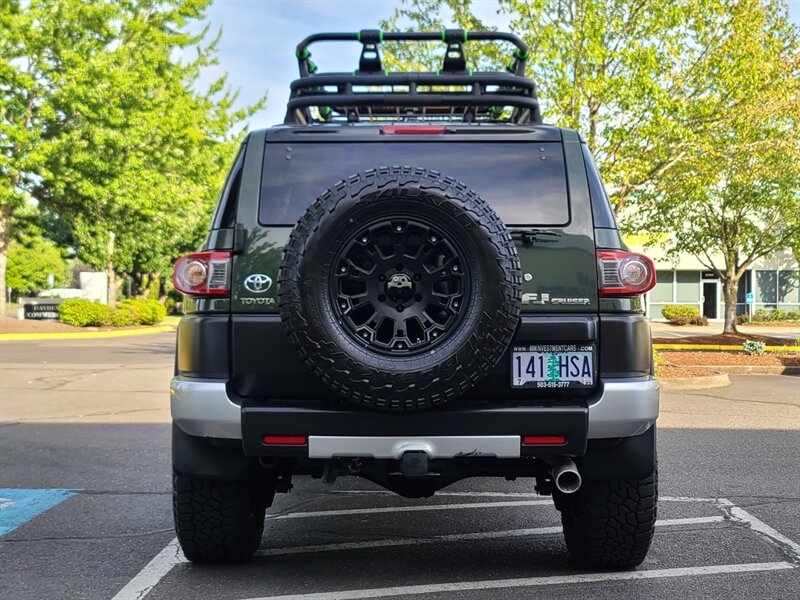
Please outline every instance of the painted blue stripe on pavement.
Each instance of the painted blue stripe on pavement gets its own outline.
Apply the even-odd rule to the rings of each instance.
[[[9,533],[28,521],[36,517],[71,497],[77,493],[73,490],[61,489],[30,489],[0,488],[0,537]]]

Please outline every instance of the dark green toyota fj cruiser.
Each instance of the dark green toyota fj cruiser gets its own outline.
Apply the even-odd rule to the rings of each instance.
[[[554,496],[569,551],[581,565],[632,568],[643,561],[655,530],[657,485],[655,428],[660,389],[653,375],[649,326],[643,315],[641,295],[656,283],[652,261],[625,249],[593,158],[577,132],[542,124],[534,83],[523,76],[528,49],[517,36],[493,32],[389,33],[365,29],[359,32],[309,36],[296,48],[301,78],[292,83],[284,125],[249,133],[231,169],[203,248],[176,261],[174,282],[187,298],[178,334],[176,372],[172,384],[174,510],[177,533],[187,558],[204,563],[245,561],[260,544],[266,511],[276,492],[288,493],[297,474],[332,482],[339,476],[360,476],[406,497],[424,497],[467,477],[535,478],[537,492]],[[378,48],[383,41],[440,40],[446,45],[442,69],[431,73],[384,72]],[[317,73],[308,46],[320,40],[350,40],[363,44],[359,69],[351,73]],[[462,46],[471,40],[496,40],[514,45],[508,72],[476,72],[466,67]]]

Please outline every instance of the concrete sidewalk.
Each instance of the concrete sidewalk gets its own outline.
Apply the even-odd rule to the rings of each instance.
[[[675,326],[662,322],[651,322],[651,327],[653,338],[672,338],[676,339],[697,336],[722,334],[723,323],[714,323],[707,326]],[[761,335],[794,340],[800,337],[800,323],[798,326],[780,327],[738,325],[738,331],[743,334]]]

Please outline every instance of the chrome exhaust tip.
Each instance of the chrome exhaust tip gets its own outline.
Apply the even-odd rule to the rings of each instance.
[[[555,486],[561,493],[570,494],[577,492],[580,488],[582,483],[582,478],[575,464],[571,459],[563,458],[554,463],[552,469],[552,475]]]

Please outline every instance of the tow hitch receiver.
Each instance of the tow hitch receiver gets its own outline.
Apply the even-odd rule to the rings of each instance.
[[[428,455],[422,451],[408,451],[403,454],[401,461],[401,472],[403,476],[414,477],[424,477],[428,475]]]

